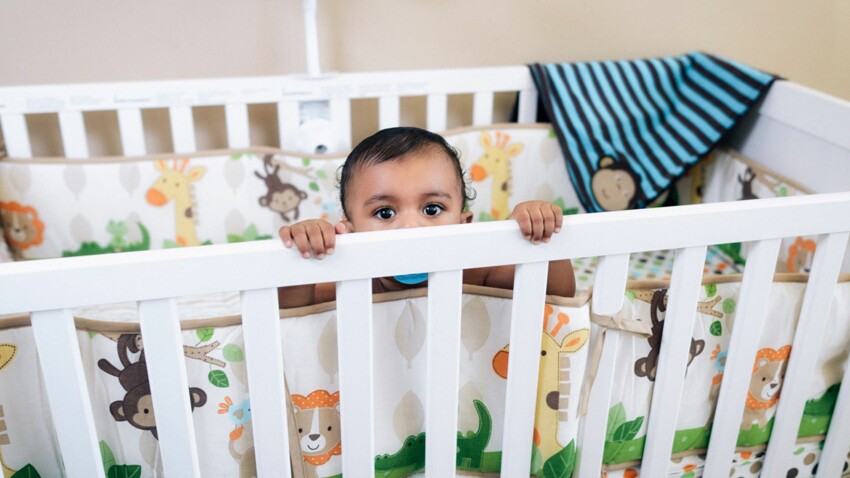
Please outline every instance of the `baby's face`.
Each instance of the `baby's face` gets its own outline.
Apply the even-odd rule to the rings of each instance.
[[[359,168],[353,171],[346,190],[346,205],[347,217],[356,232],[466,223],[471,221],[472,213],[462,211],[463,199],[460,181],[450,159],[442,151],[428,149],[412,153],[396,160]]]

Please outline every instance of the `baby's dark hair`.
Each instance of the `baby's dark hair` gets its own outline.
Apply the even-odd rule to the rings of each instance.
[[[341,169],[338,184],[343,212],[347,214],[346,207],[346,196],[348,184],[355,169],[398,159],[410,153],[432,148],[444,152],[451,161],[456,171],[462,194],[464,211],[468,206],[470,201],[474,199],[475,194],[465,181],[458,151],[453,147],[441,136],[423,129],[412,127],[395,127],[381,130],[361,142],[351,151]]]

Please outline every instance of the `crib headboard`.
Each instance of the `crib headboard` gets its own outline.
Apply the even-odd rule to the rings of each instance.
[[[89,150],[84,113],[99,111],[116,112],[117,124],[124,156],[146,155],[145,128],[142,119],[142,109],[167,109],[174,152],[187,153],[197,150],[193,109],[212,106],[224,106],[228,148],[243,148],[250,145],[248,106],[255,104],[275,104],[277,111],[279,135],[283,149],[295,150],[297,133],[303,121],[315,114],[326,115],[345,147],[350,147],[352,132],[351,104],[354,100],[377,99],[379,128],[400,125],[400,102],[402,98],[425,97],[427,108],[427,129],[439,132],[447,128],[449,95],[473,94],[471,116],[473,126],[493,123],[495,93],[519,93],[519,122],[533,122],[536,114],[537,94],[526,66],[374,73],[350,73],[310,78],[292,76],[94,84],[53,85],[0,88],[0,121],[9,156],[23,158],[33,156],[26,116],[38,114],[57,114],[65,156],[73,158],[89,157]]]

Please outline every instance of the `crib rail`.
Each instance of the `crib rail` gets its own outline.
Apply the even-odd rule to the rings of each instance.
[[[287,423],[275,287],[333,280],[339,284],[337,297],[344,476],[372,476],[374,451],[370,278],[424,271],[430,271],[428,332],[427,475],[454,476],[458,395],[442,392],[458,388],[461,269],[504,264],[517,264],[512,321],[508,389],[503,450],[503,476],[528,476],[541,327],[528,327],[527,317],[541,316],[548,260],[603,255],[594,296],[596,313],[615,313],[622,303],[628,253],[648,250],[677,249],[642,471],[649,477],[666,473],[683,382],[706,244],[754,240],[754,252],[746,267],[740,303],[708,457],[707,476],[726,476],[742,411],[747,365],[753,362],[756,347],[745,339],[761,329],[779,238],[794,235],[822,235],[807,290],[766,462],[765,470],[783,470],[801,417],[807,383],[825,327],[824,320],[850,230],[850,192],[799,197],[565,217],[564,231],[547,244],[533,246],[522,238],[513,222],[486,223],[339,236],[336,254],[321,261],[303,259],[274,241],[16,263],[0,267],[0,314],[30,312],[55,426],[68,476],[103,476],[90,404],[70,308],[83,305],[138,300],[165,471],[168,476],[200,476],[178,320],[172,297],[210,292],[242,289],[243,322],[259,476],[279,476],[289,469]],[[579,443],[579,476],[599,476],[604,440],[598,439],[607,419],[617,333],[609,333]],[[822,458],[822,467],[836,467],[849,445],[846,424],[836,421]],[[850,405],[850,392],[841,390],[837,412]]]
[[[167,108],[174,152],[187,153],[197,150],[194,109],[209,106],[224,106],[228,148],[242,148],[250,145],[249,104],[276,104],[282,149],[294,150],[302,116],[300,106],[307,102],[326,102],[328,116],[346,147],[351,147],[351,101],[361,99],[378,99],[379,127],[397,126],[401,123],[400,100],[406,97],[425,97],[427,110],[426,127],[434,131],[446,130],[448,122],[448,95],[474,94],[471,113],[473,126],[493,123],[495,92],[519,93],[519,118],[521,122],[533,122],[536,114],[537,94],[526,66],[372,73],[350,73],[317,77],[286,76],[166,81],[0,87],[0,124],[10,157],[32,157],[32,147],[26,117],[34,114],[57,113],[65,156],[72,158],[89,157],[89,151],[84,112],[113,111],[117,113],[118,128],[124,155],[146,155],[145,134],[142,110]]]

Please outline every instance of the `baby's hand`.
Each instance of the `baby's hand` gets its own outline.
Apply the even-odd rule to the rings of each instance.
[[[286,248],[291,248],[294,244],[304,258],[309,258],[313,253],[317,259],[323,259],[326,254],[333,254],[335,245],[335,235],[353,232],[351,224],[345,220],[333,226],[325,220],[305,220],[290,226],[284,226],[280,228],[279,235]]]
[[[563,219],[563,214],[561,208],[556,205],[546,201],[536,200],[519,203],[514,209],[510,217],[517,221],[525,238],[536,244],[541,242],[548,243],[553,234],[560,232]]]

